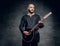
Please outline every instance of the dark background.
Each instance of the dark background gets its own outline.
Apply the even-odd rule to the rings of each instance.
[[[23,9],[23,6],[25,6],[26,7],[26,5],[25,5],[26,3],[28,4],[28,3],[31,3],[32,2],[32,3],[35,3],[35,4],[38,3],[38,4],[43,3],[45,6],[47,6],[48,8],[50,8],[54,16],[53,16],[53,29],[54,29],[54,36],[53,36],[53,40],[54,40],[54,46],[60,46],[60,13],[59,13],[60,12],[60,1],[59,0],[0,0],[0,46],[21,46],[21,42],[20,41],[22,40],[20,39],[21,34],[19,30],[18,26],[19,28],[20,18],[21,18],[21,16],[19,16],[26,12],[24,11],[25,9]],[[22,12],[24,12],[22,13]],[[23,9],[23,10],[22,9]],[[18,19],[19,18],[19,19]],[[42,45],[41,46],[42,46]]]

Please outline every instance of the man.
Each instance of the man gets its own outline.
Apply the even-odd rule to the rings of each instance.
[[[44,26],[43,22],[45,21],[41,20],[40,22],[41,17],[40,19],[40,16],[34,13],[35,9],[35,5],[33,4],[29,4],[27,10],[28,8],[28,14],[24,15],[21,20],[21,22],[19,28],[22,33],[22,34],[27,35],[29,35],[29,33],[26,29],[25,31],[25,28],[30,28],[31,29],[38,23],[39,23],[41,24],[37,27],[41,28]],[[40,40],[40,35],[38,31],[38,30],[34,32],[35,34],[34,35],[35,37],[34,38],[31,42],[27,42],[23,40],[24,38],[22,40],[22,46],[38,46],[39,38]]]

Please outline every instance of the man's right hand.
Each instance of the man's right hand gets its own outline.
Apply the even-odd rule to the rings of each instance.
[[[29,32],[27,31],[22,32],[26,35],[29,35]]]

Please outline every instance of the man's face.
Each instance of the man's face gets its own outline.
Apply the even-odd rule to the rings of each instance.
[[[32,13],[34,12],[35,8],[36,7],[32,4],[29,4],[28,9],[29,12]]]

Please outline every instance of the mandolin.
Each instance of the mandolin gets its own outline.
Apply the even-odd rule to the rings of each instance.
[[[39,25],[39,23],[38,23],[31,29],[27,28],[24,30],[29,31],[29,35],[24,35],[23,33],[23,40],[26,42],[31,42],[34,38],[34,33],[36,30],[36,29]],[[52,13],[53,12],[50,12],[44,16],[40,21],[43,21],[47,19]]]

